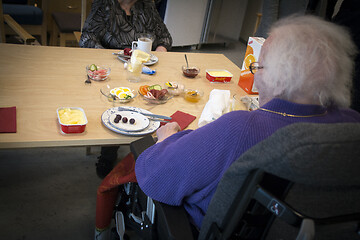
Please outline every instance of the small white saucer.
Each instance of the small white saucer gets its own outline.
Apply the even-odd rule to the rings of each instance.
[[[158,62],[158,56],[157,58],[154,54],[150,54],[151,56],[150,55],[150,60],[145,63],[144,64],[144,65],[149,66],[154,64]]]

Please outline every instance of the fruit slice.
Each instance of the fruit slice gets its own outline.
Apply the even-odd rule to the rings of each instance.
[[[160,85],[156,84],[157,85],[153,85],[149,87],[149,90],[155,89],[156,90],[160,90],[158,91],[162,90],[162,87]]]
[[[178,86],[177,83],[173,82],[166,82],[165,84],[167,87],[175,89],[179,87]]]
[[[96,71],[97,70],[97,66],[95,64],[91,64],[93,65],[90,65],[90,71]]]
[[[139,89],[140,94],[144,95],[144,96],[148,93],[149,89],[149,86],[147,85],[142,85],[144,86],[140,86]]]
[[[246,51],[245,56],[246,56],[250,54],[254,54],[253,49],[249,44],[246,49]]]
[[[249,65],[253,62],[257,61],[256,60],[253,54],[249,54],[249,56],[248,54],[244,60],[245,66],[244,65],[245,69],[249,69]]]

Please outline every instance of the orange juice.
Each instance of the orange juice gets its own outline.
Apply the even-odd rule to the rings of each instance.
[[[239,80],[238,85],[242,88],[249,94],[258,94],[258,91],[254,85],[254,75],[250,72],[249,65],[253,62],[257,62],[259,57],[260,51],[265,40],[264,38],[256,37],[249,37],[249,38],[245,55],[243,63]]]
[[[184,97],[187,101],[192,102],[198,102],[200,99],[202,95],[201,92],[199,92],[195,90],[186,90],[185,93]]]

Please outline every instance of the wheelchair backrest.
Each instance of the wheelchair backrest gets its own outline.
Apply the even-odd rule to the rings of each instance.
[[[316,217],[324,217],[355,212],[360,212],[360,179],[359,175],[360,165],[360,124],[354,123],[320,124],[306,123],[299,123],[290,125],[279,130],[271,136],[258,144],[245,153],[231,165],[221,180],[209,206],[200,231],[199,239],[205,239],[215,224],[223,234],[224,239],[228,238],[234,231],[243,218],[250,204],[253,204],[252,195],[257,184],[261,181],[263,177],[248,175],[258,169],[278,177],[283,180],[270,181],[269,188],[278,192],[280,197],[297,209],[308,215]],[[269,229],[269,224],[263,224],[264,232],[261,238],[276,236],[275,239],[281,235],[276,235],[276,225],[280,225],[276,219]],[[288,223],[277,228],[278,232],[285,232],[285,239],[291,239],[290,235],[297,233],[297,229],[286,230]],[[272,222],[275,218],[269,217],[267,222]],[[234,205],[238,210],[234,212]],[[336,237],[333,233],[329,237]]]

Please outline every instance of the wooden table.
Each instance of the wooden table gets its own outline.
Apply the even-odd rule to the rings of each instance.
[[[190,64],[198,66],[201,70],[199,75],[194,79],[190,79],[183,76],[181,67],[185,62],[184,53],[167,52],[167,53],[156,52],[159,62],[150,67],[158,72],[154,76],[144,75],[141,83],[131,83],[126,80],[126,73],[122,63],[112,54],[115,50],[50,47],[42,46],[30,46],[6,44],[0,44],[0,107],[6,107],[17,106],[17,133],[0,133],[0,149],[11,148],[45,147],[64,146],[82,146],[127,144],[139,138],[126,136],[113,132],[105,127],[101,121],[101,115],[105,110],[115,106],[133,106],[142,108],[155,113],[169,116],[178,110],[197,116],[196,120],[187,128],[196,130],[199,118],[212,89],[229,89],[234,94],[247,95],[237,84],[240,74],[240,69],[222,54],[186,53]],[[180,81],[188,88],[201,88],[204,92],[204,97],[197,103],[189,103],[182,97],[176,97],[161,105],[148,105],[139,95],[132,101],[125,104],[113,104],[100,94],[100,88],[106,84],[118,87],[125,86],[136,89],[145,84],[154,84],[158,83],[162,85],[167,81]],[[56,112],[57,107],[80,107],[84,109],[88,120],[85,132],[80,134],[61,134]],[[110,78],[102,82],[93,82],[87,86],[84,82],[86,78],[85,66],[92,63],[111,66]],[[227,69],[234,75],[232,81],[227,84],[215,84],[208,81],[205,76],[205,69],[220,69]]]

